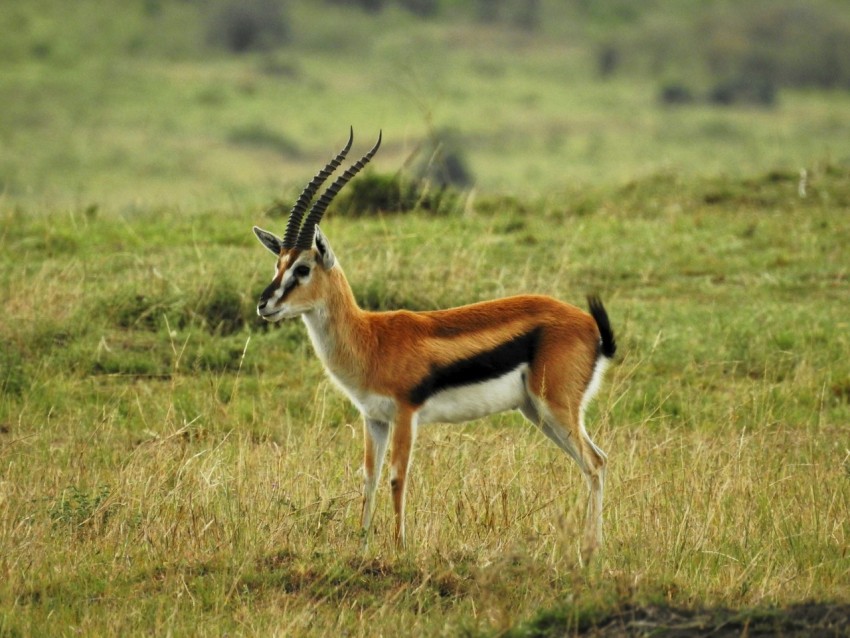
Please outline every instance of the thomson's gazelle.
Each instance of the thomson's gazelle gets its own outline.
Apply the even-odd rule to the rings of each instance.
[[[336,256],[317,225],[332,199],[343,185],[367,164],[380,145],[380,137],[374,147],[340,176],[305,213],[318,188],[343,160],[352,145],[353,138],[309,183],[293,207],[283,239],[254,226],[254,233],[277,258],[276,275],[259,299],[258,314],[269,322],[301,315],[316,352],[331,377],[363,414],[365,445],[362,526],[365,533],[369,529],[377,485],[388,443],[392,443],[390,475],[395,517],[395,539],[403,545],[405,484],[418,425],[433,422],[461,422],[516,408],[578,464],[588,483],[590,494],[584,541],[586,555],[600,544],[602,533],[602,503],[606,456],[591,440],[582,421],[586,406],[599,387],[603,373],[617,346],[606,312],[599,298],[589,297],[589,313],[546,296],[524,295],[431,312],[369,312],[359,308]]]

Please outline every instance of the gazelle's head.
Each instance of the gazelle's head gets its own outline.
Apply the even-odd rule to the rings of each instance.
[[[329,274],[337,262],[329,243],[317,225],[328,206],[340,189],[369,162],[380,146],[381,135],[373,148],[335,180],[314,203],[302,225],[303,217],[318,188],[331,175],[348,153],[353,141],[353,129],[347,144],[311,181],[301,194],[291,210],[284,238],[254,226],[253,230],[260,242],[277,257],[275,277],[261,295],[257,308],[258,315],[268,321],[275,321],[300,315],[311,310],[321,303],[326,296],[327,287],[331,284]]]

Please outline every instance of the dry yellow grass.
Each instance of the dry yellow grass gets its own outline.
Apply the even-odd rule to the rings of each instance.
[[[751,607],[849,599],[850,471],[846,303],[848,226],[833,203],[846,197],[846,175],[837,171],[812,174],[811,197],[801,201],[785,181],[681,183],[652,179],[621,191],[584,194],[597,208],[576,217],[545,205],[538,214],[470,208],[462,217],[412,215],[394,220],[332,220],[327,229],[358,293],[383,303],[438,306],[524,290],[551,292],[569,300],[601,288],[623,352],[588,417],[593,437],[611,456],[605,503],[605,547],[589,566],[579,564],[578,547],[586,489],[573,463],[515,414],[459,426],[428,426],[417,440],[408,508],[409,549],[398,554],[392,547],[390,499],[384,478],[369,552],[361,554],[358,528],[361,446],[359,417],[324,377],[297,321],[267,331],[253,320],[252,305],[268,274],[268,264],[248,233],[255,214],[139,215],[116,234],[114,219],[55,217],[51,227],[65,242],[38,246],[44,222],[4,214],[2,403],[0,413],[0,631],[13,634],[235,633],[253,635],[393,634],[402,626],[418,634],[518,632],[547,608],[574,626],[627,603]],[[114,250],[124,240],[146,245],[145,251]],[[729,204],[707,204],[722,187]],[[770,204],[749,204],[753,191]]]

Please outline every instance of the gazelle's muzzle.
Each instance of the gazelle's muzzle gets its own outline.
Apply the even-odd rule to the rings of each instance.
[[[257,308],[258,314],[262,315],[274,294],[279,288],[279,282],[272,282],[261,294]]]
[[[287,294],[294,286],[294,281],[286,286],[277,281],[273,281],[261,294],[257,307],[257,312],[260,317],[268,321],[277,321],[288,316],[294,316],[298,312],[293,312],[284,301]]]

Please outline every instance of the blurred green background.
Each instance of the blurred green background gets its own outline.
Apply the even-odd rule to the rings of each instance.
[[[98,207],[126,211],[153,205],[187,209],[264,204],[297,188],[345,140],[349,125],[354,125],[357,152],[368,147],[383,128],[385,144],[374,164],[380,172],[403,173],[484,191],[525,195],[555,192],[568,185],[619,183],[654,174],[737,176],[777,169],[795,171],[821,163],[850,164],[850,13],[844,0],[776,1],[617,0],[128,0],[124,2],[32,0],[0,3],[0,191],[5,204],[25,209]]]

